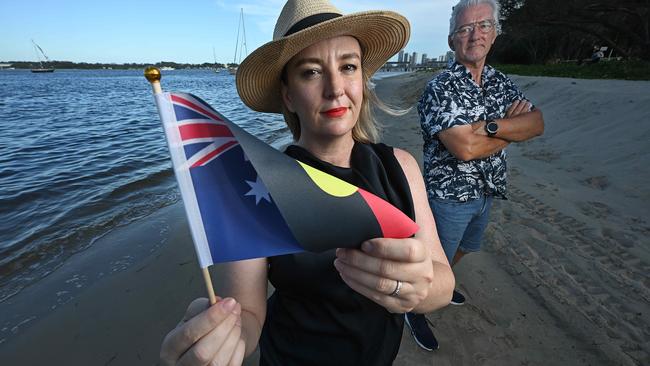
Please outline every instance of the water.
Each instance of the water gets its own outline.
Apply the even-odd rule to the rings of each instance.
[[[116,227],[130,223],[180,200],[159,118],[157,114],[150,87],[142,75],[142,70],[58,70],[51,74],[32,74],[27,70],[0,71],[0,221],[0,303],[52,272],[74,253],[91,247],[96,240]],[[202,98],[227,117],[251,133],[276,147],[290,143],[290,135],[280,115],[256,113],[244,106],[237,95],[233,76],[208,70],[176,70],[163,73],[163,90],[190,92]]]

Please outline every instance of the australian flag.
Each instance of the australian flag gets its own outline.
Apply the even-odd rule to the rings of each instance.
[[[358,248],[364,240],[380,237],[405,238],[412,236],[420,228],[411,218],[382,198],[340,179],[291,158],[258,139],[224,117],[202,100],[189,94],[175,93],[156,93],[155,97],[164,128],[174,167],[201,267],[205,268],[213,263],[271,256],[307,251],[320,252],[338,247]]]
[[[162,93],[156,95],[158,107],[163,123],[181,193],[201,266],[205,268],[213,263],[279,255],[303,251],[285,222],[273,199],[233,133],[229,121],[199,98],[189,94],[177,93]]]

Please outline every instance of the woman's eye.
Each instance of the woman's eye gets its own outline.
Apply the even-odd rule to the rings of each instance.
[[[308,69],[303,71],[302,71],[301,75],[305,78],[312,78],[317,77],[320,73],[320,71],[315,69]]]
[[[359,68],[356,65],[352,64],[347,64],[342,67],[343,71],[351,73],[357,70]]]

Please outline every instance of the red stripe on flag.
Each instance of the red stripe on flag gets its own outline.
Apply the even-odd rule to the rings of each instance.
[[[171,97],[172,101],[177,102],[175,103],[181,104],[194,109],[199,112],[204,114],[215,120],[220,121],[224,121],[219,116],[210,111],[205,109],[198,105],[180,97],[172,94]]]
[[[374,214],[385,238],[407,238],[412,236],[419,230],[419,226],[401,211],[386,201],[360,188],[359,187],[359,192],[366,202]]]
[[[192,168],[196,168],[194,167],[200,166],[214,157],[232,146],[237,144],[239,142],[235,141],[231,141],[222,145],[217,149],[208,154],[201,159],[199,160],[190,167]]]
[[[180,136],[181,134],[181,140],[186,141],[184,140],[199,138],[222,137],[233,137],[231,131],[224,125],[220,125],[205,123],[193,123],[191,124],[183,125],[179,126]]]

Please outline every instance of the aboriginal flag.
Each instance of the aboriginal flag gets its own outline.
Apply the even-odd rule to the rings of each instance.
[[[348,245],[357,247],[365,240],[377,237],[405,238],[413,235],[419,228],[410,218],[386,201],[362,189],[291,158],[251,135],[227,119],[199,98],[189,94],[177,93],[156,93],[156,100],[170,151],[171,156],[201,267],[205,268],[214,263],[309,251],[318,252]]]

